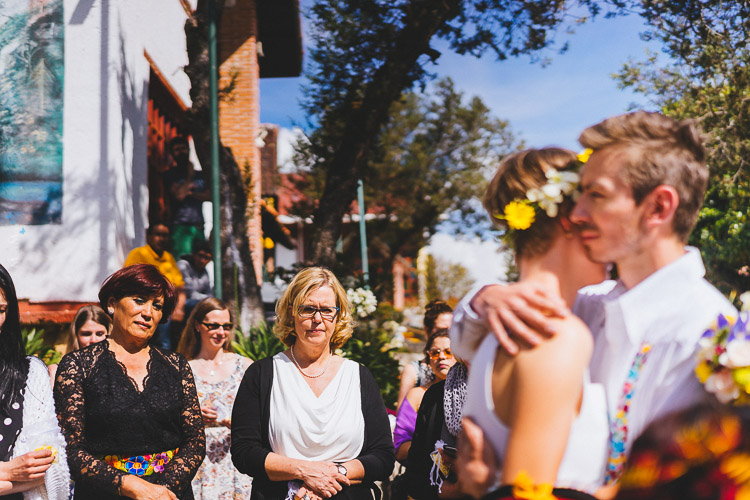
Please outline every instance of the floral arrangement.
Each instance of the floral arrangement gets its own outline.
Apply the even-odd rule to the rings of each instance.
[[[361,318],[365,318],[377,310],[377,299],[371,290],[359,287],[361,288],[347,290],[347,297],[351,304],[353,309],[353,316]]]
[[[743,310],[736,319],[720,315],[712,326],[704,332],[699,342],[699,349],[697,355],[698,363],[695,369],[696,376],[708,392],[714,393],[719,401],[726,404],[732,402],[738,405],[750,404],[750,332],[748,328],[750,321],[750,312],[746,311],[750,303],[750,295],[744,294],[740,297],[743,302]]]
[[[544,211],[549,218],[557,217],[559,205],[563,202],[565,196],[571,196],[575,198],[580,178],[578,173],[573,171],[561,171],[550,169],[545,172],[547,181],[542,187],[529,189],[526,193],[526,198],[513,200],[504,207],[503,214],[494,215],[497,219],[505,220],[510,230],[526,230],[535,222],[537,209]]]

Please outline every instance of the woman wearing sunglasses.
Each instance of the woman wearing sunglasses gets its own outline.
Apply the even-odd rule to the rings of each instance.
[[[425,355],[425,363],[429,365],[435,376],[434,380],[427,385],[413,388],[407,394],[398,412],[393,436],[396,458],[403,463],[407,458],[415,428],[417,413],[425,393],[430,386],[445,380],[449,370],[456,362],[450,349],[450,340],[447,328],[442,328],[434,331],[431,337],[427,340],[424,351]]]
[[[394,455],[387,413],[376,383],[368,368],[334,354],[352,335],[353,319],[345,291],[333,273],[325,268],[313,267],[300,270],[277,303],[274,332],[289,349],[283,352],[255,363],[248,369],[239,388],[232,415],[232,458],[237,469],[253,477],[252,499],[373,499],[374,482],[386,479],[393,469]]]
[[[231,351],[231,342],[233,338],[233,327],[230,311],[226,303],[216,298],[210,297],[197,302],[183,331],[178,349],[188,360],[194,374],[206,435],[206,456],[191,485],[196,499],[245,498],[250,495],[252,480],[234,467],[229,451],[231,442],[231,409],[242,377],[252,361]]]

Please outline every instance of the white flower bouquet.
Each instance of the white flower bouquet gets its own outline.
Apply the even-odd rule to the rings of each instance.
[[[378,302],[372,291],[371,290],[359,287],[361,288],[347,290],[347,297],[352,306],[354,317],[366,318],[376,310]]]

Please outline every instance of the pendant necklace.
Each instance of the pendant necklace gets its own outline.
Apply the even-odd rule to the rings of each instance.
[[[215,374],[215,368],[217,368],[217,366],[221,366],[223,363],[223,353],[222,355],[218,357],[222,358],[218,363],[210,362],[209,374],[212,378]]]
[[[327,370],[330,364],[333,355],[331,354],[324,368],[319,374],[315,375],[309,375],[304,372],[295,358],[293,350],[293,345],[290,349],[291,356],[294,363],[301,374],[306,377],[311,379],[318,378],[324,374]]]

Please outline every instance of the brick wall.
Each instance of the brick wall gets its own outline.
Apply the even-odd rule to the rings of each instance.
[[[225,88],[235,78],[235,87],[231,95],[222,99],[219,104],[220,134],[223,144],[231,148],[236,159],[246,178],[251,180],[248,195],[248,208],[250,219],[248,233],[257,279],[260,284],[262,277],[263,251],[261,235],[260,201],[261,195],[261,167],[259,147],[256,143],[260,129],[259,100],[259,71],[256,40],[257,28],[257,20],[254,0],[236,0],[235,5],[224,9],[219,30],[220,89]]]

